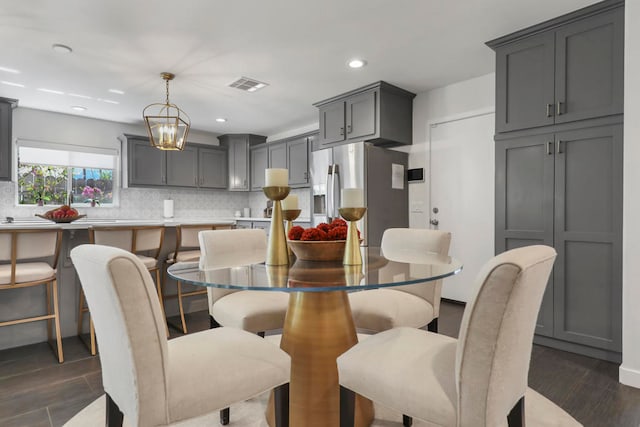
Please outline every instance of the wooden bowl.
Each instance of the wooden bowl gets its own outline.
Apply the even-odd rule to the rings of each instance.
[[[344,255],[346,240],[326,241],[312,241],[288,240],[289,246],[295,255],[299,260],[312,261],[341,261]]]
[[[35,214],[35,216],[58,223],[70,223],[76,220],[81,218],[86,217],[86,214],[80,214],[74,217],[58,218],[48,218],[43,215],[39,214]]]

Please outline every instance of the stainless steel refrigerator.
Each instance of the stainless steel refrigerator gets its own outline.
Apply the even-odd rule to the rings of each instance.
[[[395,227],[408,227],[409,218],[408,209],[408,193],[406,175],[409,154],[375,146],[363,142],[359,142],[311,152],[312,220],[314,226],[339,217],[338,209],[341,205],[341,190],[345,188],[363,188],[367,212],[362,220],[357,223],[364,240],[363,246],[380,246],[382,235],[385,229]]]

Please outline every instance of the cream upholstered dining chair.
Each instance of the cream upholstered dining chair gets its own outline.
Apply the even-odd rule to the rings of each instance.
[[[401,326],[420,328],[427,326],[429,331],[437,332],[442,284],[442,280],[438,280],[421,284],[349,293],[349,299],[356,328],[378,332]],[[381,245],[382,252],[386,258],[396,261],[409,262],[419,262],[422,256],[429,253],[435,253],[447,256],[449,251],[451,236],[450,232],[424,229],[393,228],[385,230],[383,234]]]
[[[200,257],[198,234],[201,231],[221,229],[230,229],[233,225],[221,225],[218,223],[212,223],[208,224],[184,224],[176,226],[176,243],[175,250],[169,254],[162,272],[166,272],[167,267],[177,262],[189,262],[198,261]],[[188,333],[185,317],[183,298],[207,294],[207,289],[197,289],[185,292],[183,290],[183,285],[180,281],[176,281],[177,293],[169,295],[165,294],[164,299],[178,298],[178,307],[181,320],[181,329],[184,334]]]
[[[539,245],[515,249],[496,256],[483,267],[477,278],[475,296],[465,309],[458,340],[418,329],[405,327],[395,328],[369,337],[340,356],[337,360],[345,420],[353,420],[351,405],[354,392],[406,414],[405,425],[411,425],[411,416],[438,426],[476,427],[517,426],[524,424],[524,402],[533,337],[538,311],[556,255],[554,248]],[[537,404],[546,400],[537,395],[532,403]],[[531,409],[531,418],[535,418],[539,409]]]
[[[283,327],[289,299],[288,294],[283,292],[261,291],[238,291],[209,287],[207,290],[212,327],[223,326],[235,327],[264,336],[264,331],[278,329]],[[199,233],[200,244],[202,255],[200,259],[200,268],[204,270],[225,267],[231,267],[263,262],[266,260],[267,242],[266,232],[262,229],[238,229],[234,230],[226,230],[204,231]]]
[[[116,247],[128,251],[136,255],[148,269],[150,273],[154,273],[157,292],[164,313],[160,272],[160,268],[158,259],[164,239],[165,229],[164,225],[146,225],[142,226],[92,226],[89,230],[89,243]],[[82,339],[84,313],[89,311],[85,304],[83,291],[80,287],[79,292],[78,319],[77,335]],[[96,342],[93,322],[89,314],[89,331],[90,341],[88,346],[92,355],[96,355]],[[168,326],[166,330],[168,336]]]
[[[46,289],[46,304],[47,314],[2,321],[0,327],[9,326],[38,321],[47,320],[47,327],[48,339],[60,363],[64,361],[60,323],[58,288],[56,276],[62,233],[62,228],[33,229],[0,229],[0,262],[4,262],[0,267],[0,290],[10,290],[44,285]],[[52,343],[53,334],[52,327],[52,321],[55,326],[56,347]],[[31,262],[22,262],[26,260]]]
[[[283,328],[289,299],[288,293],[269,291],[251,291],[247,290],[237,291],[212,287],[208,287],[207,290],[211,328],[215,328],[220,326],[237,328],[257,334],[264,337],[264,331]],[[199,266],[203,270],[238,266],[263,262],[266,260],[267,242],[266,232],[262,229],[235,229],[233,230],[222,230],[200,231],[199,236],[201,254]],[[229,408],[225,408],[221,413],[221,420],[228,423],[230,418]]]
[[[290,357],[275,345],[253,334],[233,328],[218,328],[195,333],[170,340],[166,338],[163,313],[148,270],[139,258],[129,252],[117,248],[98,245],[80,245],[72,250],[71,255],[93,317],[101,352],[102,378],[107,398],[106,425],[121,427],[124,415],[131,426],[164,426],[210,414],[237,402],[248,399],[275,388],[277,425],[288,425],[288,384],[290,376]]]

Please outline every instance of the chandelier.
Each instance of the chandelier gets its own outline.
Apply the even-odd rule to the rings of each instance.
[[[160,76],[166,81],[166,100],[164,104],[157,103],[151,104],[144,108],[143,115],[150,140],[151,145],[162,150],[183,150],[186,143],[186,139],[190,128],[190,120],[187,114],[175,105],[170,103],[169,98],[169,81],[174,79],[175,75],[164,71]]]

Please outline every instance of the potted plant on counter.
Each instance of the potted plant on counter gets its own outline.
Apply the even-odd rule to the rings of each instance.
[[[100,204],[99,198],[102,194],[102,192],[98,187],[85,186],[82,192],[82,196],[85,197],[85,202],[90,203],[91,207],[95,207],[95,206]]]

